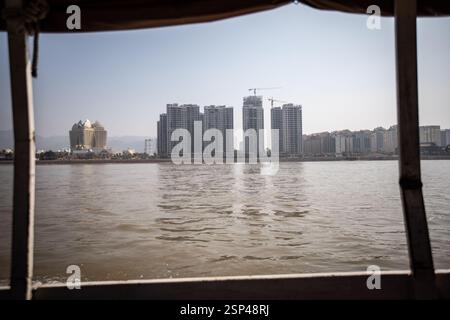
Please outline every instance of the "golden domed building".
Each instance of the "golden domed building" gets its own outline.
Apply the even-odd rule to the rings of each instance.
[[[102,150],[106,150],[107,138],[107,132],[101,124],[97,121],[92,124],[87,118],[84,122],[80,120],[79,122],[74,124],[69,132],[70,140],[70,146],[73,153],[75,151],[82,152],[92,151],[99,154]]]

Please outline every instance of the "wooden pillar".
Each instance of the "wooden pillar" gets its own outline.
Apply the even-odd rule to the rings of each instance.
[[[14,134],[14,185],[13,208],[12,252],[11,261],[11,294],[13,299],[31,299],[31,285],[33,265],[34,202],[35,190],[35,144],[34,121],[32,94],[31,72],[27,48],[27,36],[24,29],[20,27],[20,22],[16,15],[23,6],[23,0],[6,0],[6,7],[9,13],[7,21],[10,69]]]
[[[398,123],[400,186],[404,217],[406,228],[408,248],[409,252],[410,266],[414,281],[414,293],[416,298],[436,298],[435,276],[429,235],[422,190],[420,162],[418,107],[417,62],[417,44],[416,31],[417,9],[416,0],[395,0],[396,63],[397,79],[397,109]]]

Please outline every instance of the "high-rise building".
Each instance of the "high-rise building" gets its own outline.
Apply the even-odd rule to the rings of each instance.
[[[262,96],[249,96],[243,98],[243,123],[244,139],[245,151],[247,155],[249,151],[249,138],[245,136],[246,131],[253,128],[256,132],[256,138],[257,154],[253,156],[257,156],[260,144],[264,148],[264,134],[258,132],[262,132],[264,128],[264,111],[262,105]],[[264,152],[264,150],[260,150],[260,152]]]
[[[149,156],[154,155],[157,151],[157,146],[155,146],[155,142],[156,142],[154,138],[146,138],[148,139],[144,139],[144,154],[149,155]]]
[[[201,122],[203,119],[203,115],[204,114],[200,113],[200,109],[198,105],[192,104],[185,104],[180,107],[184,108],[186,116],[186,124],[185,128],[187,129],[190,134],[191,138],[191,153],[194,153],[194,142],[195,138],[194,133],[194,122],[199,121],[197,122]],[[201,140],[203,136],[203,132],[200,132],[201,136],[200,138]]]
[[[98,153],[106,149],[107,141],[107,132],[101,124],[97,121],[92,124],[88,119],[83,122],[80,120],[79,122],[74,124],[69,132],[70,141],[70,145],[72,152],[81,152],[92,151]]]
[[[219,106],[211,105],[204,107],[203,120],[204,129],[206,130],[211,128],[215,128],[221,131],[226,132],[223,130],[229,129],[233,129],[233,107]]]
[[[383,151],[384,143],[384,135],[385,129],[381,127],[376,127],[370,135],[370,152],[374,153]]]
[[[312,134],[310,135],[306,135],[303,137],[304,145],[304,153],[305,155],[316,156],[321,155],[321,147],[320,136],[317,134]]]
[[[177,104],[166,104],[167,126],[167,154],[170,156],[172,148],[179,142],[175,141],[171,141],[172,134],[176,129],[181,128],[187,129],[186,126],[186,114],[185,109]]]
[[[328,132],[321,132],[323,133],[318,133],[310,135],[303,136],[303,152],[305,155],[320,156],[326,156],[335,155],[337,151],[336,150],[336,139],[335,135],[331,134]],[[339,144],[338,147],[342,147]]]
[[[190,104],[181,105],[175,104],[167,104],[166,108],[167,120],[167,154],[170,155],[173,147],[178,144],[178,141],[171,141],[172,133],[177,129],[186,129],[190,133],[191,137],[191,154],[194,150],[194,121],[202,121],[203,115],[200,113],[198,105]]]
[[[283,148],[283,152],[289,155],[298,155],[302,154],[303,149],[302,126],[302,105],[286,104],[282,106],[282,110]]]
[[[441,131],[441,146],[445,147],[449,145],[450,145],[450,129],[444,129],[442,130]]]
[[[397,125],[394,125],[384,132],[383,151],[387,153],[391,153],[394,154],[398,152],[398,138]]]
[[[157,123],[157,152],[160,157],[167,157],[168,155],[167,149],[168,145],[167,134],[167,115],[168,114],[164,113],[160,115],[160,119]]]
[[[333,134],[335,141],[335,152],[337,156],[351,155],[353,152],[353,138],[352,134],[353,133],[348,130],[344,130],[342,131],[338,131],[333,133]]]
[[[283,154],[285,152],[284,148],[283,139],[283,118],[282,111],[281,107],[275,107],[271,109],[271,129],[274,130],[278,130],[278,141],[273,141],[274,137],[272,135],[272,153],[274,150],[274,143],[278,143],[278,150],[279,154]]]
[[[371,137],[370,139],[371,132],[368,130],[359,130],[361,131],[354,132],[353,135],[353,152],[355,153],[362,154],[366,154],[370,152],[371,148]]]
[[[279,129],[279,137],[278,141],[279,145],[279,153],[286,155],[299,155],[303,153],[303,145],[302,122],[302,107],[299,105],[289,104],[285,104],[281,107],[276,107],[271,109],[271,129]]]
[[[205,106],[203,114],[203,130],[205,131],[209,129],[218,129],[222,133],[223,141],[223,151],[225,155],[227,143],[226,130],[234,128],[233,113],[233,107],[219,106],[212,105],[210,106]],[[232,148],[229,150],[234,150],[233,141],[231,139],[229,148]]]
[[[192,109],[189,104],[190,111],[188,115],[188,107],[185,105],[171,104],[167,104],[166,108],[167,120],[167,141],[168,139],[167,146],[168,144],[167,151],[170,156],[171,151],[174,146],[178,144],[178,141],[172,141],[172,133],[177,129],[185,129],[192,133],[190,129],[193,129],[193,122],[190,126],[188,119],[193,118],[193,114]],[[198,112],[198,105],[197,110]]]
[[[436,125],[433,125],[429,126],[420,126],[419,129],[420,143],[433,143],[437,146],[441,146],[441,133],[440,126]]]

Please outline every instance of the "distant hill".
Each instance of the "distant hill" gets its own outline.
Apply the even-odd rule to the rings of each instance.
[[[0,130],[0,149],[4,149],[11,148],[12,150],[13,144],[13,132],[10,130]]]
[[[115,151],[119,152],[130,148],[134,149],[138,152],[144,152],[145,145],[144,140],[149,137],[137,136],[120,136],[118,137],[108,137],[108,147]],[[69,136],[54,136],[44,137],[36,134],[36,149],[39,150],[43,149],[46,150],[60,150],[69,147]],[[4,149],[9,148],[14,149],[14,143],[13,132],[10,130],[0,130],[0,149]]]
[[[54,151],[64,149],[69,147],[70,146],[69,137],[67,136],[55,136],[45,137],[37,135],[36,136],[36,149],[39,150],[43,149],[44,150],[52,150]]]

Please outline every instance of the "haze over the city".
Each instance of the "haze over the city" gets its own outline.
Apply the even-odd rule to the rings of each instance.
[[[66,35],[41,34],[39,60],[39,77],[33,81],[37,133],[42,136],[67,135],[73,123],[81,119],[99,120],[107,129],[111,136],[156,136],[156,123],[160,113],[165,112],[166,103],[195,103],[201,106],[214,104],[234,106],[235,128],[242,127],[242,97],[251,94],[247,88],[260,87],[282,87],[278,89],[257,92],[265,97],[265,127],[270,129],[270,97],[303,105],[303,133],[308,133],[345,129],[371,129],[378,126],[388,127],[396,122],[394,27],[392,18],[381,18],[381,30],[367,30],[365,16],[314,10],[303,5],[292,4],[275,10],[213,23],[122,32]],[[421,125],[437,124],[450,129],[450,37],[450,18],[423,18],[418,21],[419,94]],[[0,33],[0,131],[12,128],[6,34]]]

